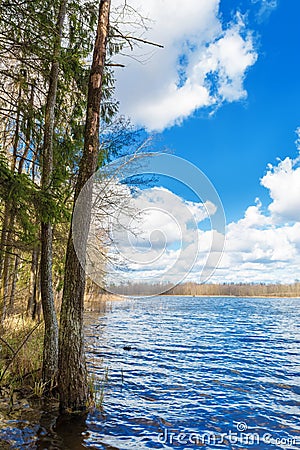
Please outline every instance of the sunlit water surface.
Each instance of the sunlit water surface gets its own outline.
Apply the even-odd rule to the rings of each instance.
[[[159,297],[147,299],[131,299],[113,303],[106,313],[86,312],[86,332],[89,373],[93,375],[99,409],[89,414],[87,420],[62,424],[52,412],[44,412],[39,415],[4,417],[0,437],[10,441],[10,448],[58,449],[62,450],[88,448],[114,450],[141,450],[151,448],[187,449],[192,448],[219,449],[262,449],[267,448],[300,449],[300,299],[259,299],[187,297]]]

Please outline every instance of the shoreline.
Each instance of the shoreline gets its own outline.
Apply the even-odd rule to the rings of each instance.
[[[228,298],[295,298],[300,299],[300,296],[294,296],[274,295],[216,295],[210,294],[206,295],[202,294],[197,295],[185,294],[183,295],[179,294],[163,294],[159,296],[172,297],[176,296],[179,297],[210,297],[223,298],[221,297]]]
[[[126,295],[104,294],[106,295],[101,294],[99,298],[95,297],[91,300],[85,300],[86,304],[105,302],[123,301],[127,299],[137,298],[166,297],[185,297],[190,298],[188,297],[197,298],[241,298],[239,299],[248,298],[262,298],[264,299],[269,298],[296,299],[300,299],[300,296],[296,296],[290,295],[292,296],[280,295],[230,295],[198,294],[194,295],[190,294],[169,294],[147,295]]]

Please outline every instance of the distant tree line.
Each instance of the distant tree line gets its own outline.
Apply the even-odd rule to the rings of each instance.
[[[214,283],[200,284],[192,282],[188,282],[172,287],[167,284],[152,284],[136,283],[117,286],[113,286],[113,291],[121,295],[143,296],[159,293],[162,295],[173,295],[182,296],[186,295],[193,296],[226,296],[249,297],[300,297],[300,282],[296,282],[291,284],[271,283],[272,284],[262,283]]]

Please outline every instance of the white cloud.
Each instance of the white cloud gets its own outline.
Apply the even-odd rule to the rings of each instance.
[[[291,158],[287,157],[276,166],[269,165],[268,171],[265,176],[261,179],[261,184],[268,189],[269,189],[272,202],[269,206],[270,211],[275,220],[280,221],[300,221],[300,174],[299,159],[293,160]]]
[[[111,273],[115,281],[142,280],[148,282],[172,282],[176,284],[184,279],[199,282],[203,270],[214,266],[218,260],[223,237],[214,230],[207,230],[208,218],[219,213],[215,205],[210,202],[203,203],[187,201],[163,187],[155,187],[137,191],[136,195],[132,196],[129,189],[121,185],[119,193],[114,185],[112,191],[116,197],[113,203],[115,210],[120,211],[115,223],[113,219],[115,254],[123,258],[131,272],[117,271]],[[248,207],[241,219],[227,225],[225,250],[221,261],[210,281],[219,282],[292,282],[299,278],[300,256],[300,178],[300,156],[294,159],[287,157],[275,166],[269,165],[266,173],[261,180],[261,184],[268,189],[271,200],[270,204],[265,206],[257,198],[254,204]],[[101,191],[107,196],[110,204],[112,194],[106,189]],[[104,214],[104,218],[116,217],[112,214]],[[300,152],[299,138],[297,144]],[[95,226],[96,234],[99,229]]]
[[[300,157],[294,159],[288,158],[278,162],[277,166],[269,165],[266,173],[261,180],[261,184],[269,190],[271,202],[266,208],[257,198],[254,205],[249,206],[240,220],[231,223],[227,226],[225,250],[219,266],[210,281],[223,282],[292,282],[299,278],[300,256]],[[201,230],[202,221],[210,215],[216,213],[215,206],[209,203],[205,205],[186,201],[164,188],[157,188],[143,191],[139,202],[139,207],[152,208],[156,207],[160,210],[159,214],[152,212],[148,223],[143,225],[144,232],[149,236],[154,229],[162,232],[161,236],[168,241],[164,251],[152,266],[152,273],[158,275],[165,272],[165,267],[174,267],[172,274],[174,280],[188,270],[187,280],[199,281],[201,272],[209,254],[213,258],[212,239],[212,231]],[[194,239],[198,242],[198,255],[194,265],[189,264],[192,257]],[[189,228],[190,213],[196,224],[200,224],[196,237]],[[160,249],[155,246],[152,250],[157,257]],[[161,211],[171,213],[170,215],[161,214]],[[176,248],[172,247],[174,243],[178,244]],[[161,250],[163,241],[159,243]],[[299,139],[297,145],[300,151]],[[179,263],[173,263],[179,259]]]
[[[150,282],[156,277],[161,281],[168,281],[179,282],[191,270],[198,255],[198,251],[203,252],[203,240],[200,240],[198,224],[215,212],[216,208],[212,203],[208,202],[204,204],[185,200],[163,187],[156,187],[138,191],[132,201],[131,208],[137,212],[128,223],[128,216],[124,216],[125,223],[120,232],[114,232],[114,244],[120,257],[132,272],[125,275],[131,278],[138,277]],[[123,279],[123,274],[116,270],[115,275],[119,280]],[[208,235],[206,241],[210,239]]]
[[[272,11],[276,9],[278,5],[278,0],[252,0],[252,3],[257,4],[259,8],[258,11],[257,16],[259,21],[261,22],[269,17],[272,12]]]
[[[269,190],[271,201],[265,213],[261,203],[258,199],[255,205],[248,207],[243,218],[236,222],[230,223],[227,228],[226,247],[220,266],[214,278],[215,281],[252,282],[293,282],[299,278],[300,250],[300,178],[299,157],[292,159],[288,157],[278,162],[277,166],[269,165],[267,172],[261,180],[261,184]],[[296,142],[299,150],[299,138]],[[300,130],[296,130],[300,136]]]
[[[246,29],[242,17],[238,14],[232,23],[222,24],[219,14],[219,0],[190,0],[184,8],[179,0],[149,0],[145,2],[131,0],[131,5],[145,16],[151,19],[151,29],[142,36],[145,38],[164,45],[164,49],[153,49],[137,48],[129,54],[135,59],[125,59],[126,68],[116,71],[116,95],[120,102],[121,112],[132,117],[133,122],[150,130],[162,130],[167,127],[180,123],[200,108],[214,105],[216,107],[225,100],[231,102],[245,98],[247,94],[244,88],[243,83],[247,69],[254,64],[257,58],[251,35]]]

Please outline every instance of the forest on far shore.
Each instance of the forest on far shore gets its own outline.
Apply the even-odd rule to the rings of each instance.
[[[114,286],[114,292],[120,295],[131,295],[135,296],[146,295],[152,295],[158,293],[162,295],[173,295],[182,296],[186,295],[195,296],[226,296],[249,297],[300,297],[300,282],[296,282],[291,284],[271,283],[272,284],[262,283],[214,283],[200,284],[193,282],[187,282],[173,287],[166,285],[152,285],[140,283],[130,284],[118,286]]]

